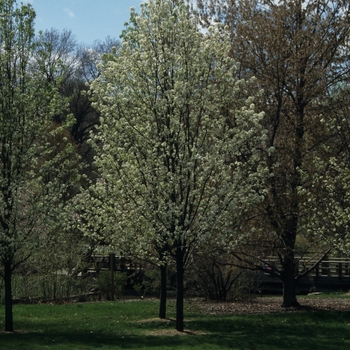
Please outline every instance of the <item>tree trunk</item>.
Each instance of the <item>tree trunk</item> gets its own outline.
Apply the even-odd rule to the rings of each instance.
[[[178,247],[176,253],[176,261],[177,275],[176,273],[177,278],[176,303],[176,330],[182,332],[184,331],[184,310],[183,312],[184,306],[184,277],[183,256],[183,252],[182,252],[180,247]]]
[[[5,328],[4,330],[8,332],[12,332],[14,331],[13,326],[13,320],[12,299],[12,269],[11,262],[5,262],[4,265],[4,272],[5,294]]]
[[[113,301],[115,300],[115,263],[115,255],[114,253],[110,253],[109,256],[109,267],[111,275],[111,283],[110,296],[110,300]]]
[[[164,319],[166,318],[166,309],[167,289],[167,269],[166,265],[162,265],[160,266],[161,282],[160,299],[159,318]]]
[[[296,287],[295,270],[295,266],[294,257],[286,255],[284,258],[283,266],[284,270],[282,275],[283,289],[283,300],[282,307],[295,307],[299,306],[296,296]]]

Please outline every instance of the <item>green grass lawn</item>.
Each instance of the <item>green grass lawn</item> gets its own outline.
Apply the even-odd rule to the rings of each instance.
[[[0,333],[0,349],[26,349],[30,350],[53,349],[57,350],[128,349],[199,349],[223,349],[272,350],[277,349],[304,350],[335,350],[350,349],[350,312],[335,312],[317,311],[302,313],[288,313],[260,315],[237,315],[225,316],[205,315],[190,304],[185,311],[185,328],[191,332],[181,335],[173,335],[174,321],[161,322],[155,318],[158,312],[158,302],[144,301],[127,301],[58,305],[14,305],[15,329],[21,332],[10,334]],[[174,318],[175,304],[171,300],[168,307],[170,319]],[[4,307],[0,306],[1,319],[0,326],[3,330]]]

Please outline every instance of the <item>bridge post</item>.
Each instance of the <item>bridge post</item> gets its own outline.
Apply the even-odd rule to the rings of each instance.
[[[342,277],[342,264],[340,261],[338,264],[338,276],[340,280]]]
[[[115,289],[114,283],[115,265],[115,255],[114,253],[110,253],[109,256],[109,266],[111,273],[111,301],[114,301]]]
[[[319,271],[320,273],[319,269],[319,265],[318,263],[315,269],[315,274],[317,279],[319,276]]]

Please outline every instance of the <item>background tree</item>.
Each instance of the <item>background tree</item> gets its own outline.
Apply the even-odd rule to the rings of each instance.
[[[12,300],[11,280],[14,269],[27,259],[37,243],[38,238],[43,230],[50,229],[56,224],[55,220],[63,210],[62,203],[73,182],[66,182],[67,172],[73,169],[70,165],[71,155],[74,151],[73,147],[64,136],[64,126],[56,124],[52,119],[65,106],[65,102],[61,99],[55,86],[48,81],[41,70],[33,62],[35,48],[33,23],[35,14],[30,4],[17,7],[15,0],[5,0],[0,2],[0,112],[0,259],[2,266],[1,273],[4,279],[5,289],[5,331],[13,331]]]
[[[97,64],[101,61],[102,54],[110,52],[113,47],[118,47],[120,41],[108,37],[103,41],[95,41],[92,46],[78,45],[72,32],[68,30],[59,31],[53,28],[39,33],[35,39],[36,43],[34,54],[36,66],[48,81],[56,87],[60,95],[68,101],[68,108],[59,112],[53,119],[58,123],[63,123],[73,114],[75,123],[71,125],[65,135],[69,141],[74,144],[75,151],[81,158],[75,169],[81,174],[80,181],[80,186],[85,189],[89,179],[94,178],[95,174],[92,162],[94,154],[90,146],[87,142],[90,132],[94,132],[95,128],[99,121],[98,114],[91,104],[87,91],[89,82],[98,76]],[[90,258],[93,251],[99,243],[83,236],[72,227],[67,231],[60,228],[54,233],[47,232],[41,236],[41,243],[35,254],[27,263],[28,271],[39,271],[38,265],[42,266],[44,260],[38,261],[44,253],[48,258],[45,262],[45,275],[55,281],[58,269],[67,273],[67,279],[73,279],[81,270]],[[70,196],[74,196],[80,191],[76,187]],[[75,248],[75,253],[70,252]],[[70,208],[67,203],[66,208]]]
[[[53,28],[40,32],[36,38],[36,44],[37,44],[35,57],[47,80],[54,84],[60,84],[61,92],[67,86],[63,83],[68,81],[73,76],[80,65],[80,62],[78,54],[78,45],[71,31],[66,29],[61,32],[56,29]]]
[[[322,153],[318,152],[314,157],[312,165],[315,170],[311,181],[311,185],[319,194],[319,196],[308,197],[308,203],[313,209],[310,213],[310,220],[303,223],[311,236],[321,237],[325,243],[334,247],[334,252],[343,255],[349,255],[350,240],[349,233],[350,214],[349,181],[350,170],[349,145],[350,134],[349,121],[349,87],[348,83],[343,83],[333,89],[323,100],[324,110],[321,120],[320,126],[329,137],[323,146]],[[350,78],[345,76],[344,80]]]
[[[198,29],[198,19],[181,0],[154,0],[142,5],[140,16],[132,10],[130,22],[122,37],[122,46],[117,55],[106,55],[100,68],[100,75],[91,85],[96,108],[102,114],[98,134],[92,139],[97,150],[96,163],[101,175],[98,185],[104,195],[100,208],[102,214],[96,221],[104,224],[104,231],[111,235],[110,242],[125,240],[132,249],[148,252],[157,247],[164,249],[162,260],[174,259],[177,275],[176,329],[183,332],[183,281],[185,268],[193,249],[205,241],[215,232],[217,244],[224,245],[234,244],[242,216],[263,197],[262,177],[266,176],[266,169],[260,163],[259,148],[263,148],[265,133],[260,123],[263,115],[256,113],[252,98],[243,98],[246,82],[236,78],[237,67],[229,55],[230,46],[226,34],[212,27],[205,37]],[[89,203],[94,206],[94,198],[89,198]]]
[[[297,239],[303,236],[315,243],[315,239],[323,239],[323,236],[317,237],[317,220],[328,213],[319,206],[325,193],[320,190],[321,182],[316,187],[315,182],[320,173],[314,162],[316,157],[322,159],[323,164],[328,164],[332,153],[325,150],[335,141],[337,133],[330,128],[339,107],[343,103],[349,104],[347,99],[326,106],[324,102],[341,82],[348,78],[349,66],[346,62],[348,55],[350,8],[348,1],[325,1],[321,0],[301,1],[220,0],[197,1],[205,24],[215,19],[223,22],[230,27],[232,43],[232,56],[241,63],[240,74],[244,77],[256,76],[258,89],[262,88],[264,92],[257,104],[258,108],[265,111],[265,125],[268,130],[268,144],[275,149],[267,159],[270,171],[275,175],[269,179],[269,197],[264,206],[262,212],[260,227],[271,233],[270,238],[265,235],[260,237],[270,241],[269,245],[278,257],[282,268],[274,271],[281,279],[284,285],[283,306],[298,305],[295,293],[296,282],[302,275],[296,275],[296,265],[295,254],[298,248]],[[324,166],[322,171],[327,172],[331,168]],[[266,241],[258,245],[264,248]],[[258,267],[261,261],[255,260]]]
[[[94,79],[98,77],[98,70],[97,66],[102,59],[101,55],[112,52],[113,47],[117,49],[120,45],[119,40],[109,37],[102,41],[95,41],[91,47],[81,46],[77,50],[79,64],[76,68],[74,76],[69,82],[68,96],[71,96],[70,111],[75,116],[75,123],[71,129],[71,133],[79,147],[79,152],[84,162],[88,167],[88,172],[91,176],[92,171],[91,166],[94,154],[88,142],[90,132],[94,132],[96,126],[99,122],[99,116],[95,109],[92,107],[91,102],[87,93],[88,89],[88,84]]]
[[[114,47],[117,51],[120,47],[120,40],[107,36],[104,41],[97,40],[93,42],[92,47],[85,47],[83,46],[80,50],[80,55],[79,55],[81,63],[80,69],[83,77],[86,82],[90,82],[95,79],[99,76],[99,71],[97,65],[101,62],[103,54],[109,53],[113,52]]]
[[[70,131],[83,162],[86,167],[85,172],[91,175],[92,171],[91,166],[93,155],[90,147],[87,142],[90,133],[98,123],[99,116],[95,110],[91,105],[91,101],[86,93],[88,89],[88,83],[98,77],[98,72],[97,65],[101,60],[103,54],[111,52],[113,47],[119,48],[119,40],[108,37],[103,41],[95,41],[91,46],[79,45],[76,40],[72,32],[69,30],[58,31],[55,27],[39,33],[36,38],[37,46],[35,52],[35,57],[37,64],[45,75],[47,80],[53,84],[57,85],[60,93],[69,100],[69,108],[55,117],[56,122],[61,122],[65,120],[68,114],[72,114],[75,119],[75,123],[71,126]]]

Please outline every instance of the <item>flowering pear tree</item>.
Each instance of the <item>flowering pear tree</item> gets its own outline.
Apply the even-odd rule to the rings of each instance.
[[[0,169],[0,273],[4,279],[5,289],[5,331],[13,331],[12,296],[12,277],[14,269],[28,258],[38,243],[41,233],[54,226],[58,215],[62,211],[62,204],[71,184],[67,175],[72,170],[70,158],[75,149],[64,136],[64,127],[53,124],[53,117],[61,111],[64,105],[55,87],[49,83],[42,73],[41,67],[35,66],[33,62],[34,44],[34,24],[35,12],[29,4],[17,8],[14,0],[0,1]]]
[[[185,4],[183,0],[151,0],[141,6],[141,12],[138,16],[132,8],[130,21],[122,35],[122,46],[117,53],[106,55],[100,67],[100,76],[92,83],[91,88],[96,107],[101,114],[100,125],[92,141],[97,151],[95,163],[100,173],[100,179],[94,189],[95,196],[87,198],[91,205],[91,221],[87,220],[87,230],[91,234],[109,236],[111,245],[124,245],[138,254],[151,255],[162,265],[171,259],[176,263],[177,279],[176,330],[183,331],[183,313],[184,271],[192,250],[214,236],[216,244],[228,247],[237,243],[241,218],[264,197],[263,181],[267,174],[261,156],[266,136],[260,122],[264,113],[256,113],[252,97],[248,97],[246,89],[249,83],[237,78],[237,63],[229,56],[230,44],[224,28],[211,27],[205,34],[198,30],[198,18]]]
[[[330,107],[334,110],[321,116],[320,124],[319,128],[324,129],[323,133],[329,137],[323,143],[322,153],[314,154],[311,164],[314,169],[310,180],[306,171],[301,172],[303,179],[308,179],[310,183],[308,193],[304,188],[299,189],[299,193],[307,198],[305,205],[309,210],[309,215],[304,219],[303,224],[309,236],[315,241],[318,239],[325,246],[332,247],[332,253],[337,252],[344,256],[349,256],[350,252],[350,235],[349,231],[350,223],[350,169],[349,154],[350,126],[348,118],[349,104],[349,93],[348,84],[340,84],[337,88],[333,90],[331,95],[326,97],[323,102],[325,111]],[[317,196],[312,192],[317,192]]]

